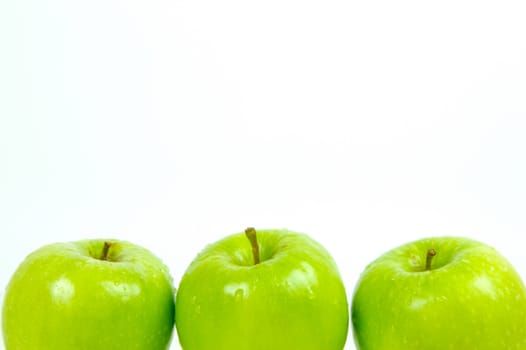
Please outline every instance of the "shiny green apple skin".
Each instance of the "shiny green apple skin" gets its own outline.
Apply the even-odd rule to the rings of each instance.
[[[438,237],[424,239],[403,245],[388,252],[367,266],[356,286],[352,304],[352,319],[355,342],[358,350],[444,350],[448,349],[491,350],[526,350],[526,290],[521,278],[508,261],[493,248],[480,242],[460,237]],[[431,269],[425,270],[428,249],[435,249],[436,254],[431,261]]]
[[[261,263],[254,265],[251,247],[244,233],[231,235],[205,248],[190,265],[180,283],[176,300],[176,324],[180,342],[184,350],[290,350],[294,349],[309,350],[343,350],[347,335],[349,317],[348,304],[345,289],[336,265],[329,253],[318,243],[306,235],[283,230],[262,230],[257,232],[261,254]]]
[[[86,240],[76,242],[51,244],[43,247],[30,254],[20,265],[12,277],[7,287],[3,308],[3,335],[6,350],[86,350],[90,349],[155,350],[167,349],[171,339],[174,321],[174,295],[171,278],[167,267],[148,250],[128,242],[112,240]],[[106,260],[99,259],[106,241],[111,243]]]

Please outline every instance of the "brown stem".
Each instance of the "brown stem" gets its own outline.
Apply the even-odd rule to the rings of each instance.
[[[109,248],[111,247],[112,243],[107,241],[105,241],[104,244],[101,256],[100,255],[100,260],[108,260],[108,256]]]
[[[436,250],[432,248],[428,250],[426,259],[426,263],[425,270],[427,271],[431,270],[431,265],[433,258],[436,254]]]
[[[259,246],[257,241],[257,237],[256,230],[252,227],[250,227],[245,230],[245,233],[252,247],[252,251],[254,260],[254,264],[256,265],[260,263],[260,257]]]

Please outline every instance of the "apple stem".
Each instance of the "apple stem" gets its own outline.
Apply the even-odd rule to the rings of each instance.
[[[108,255],[109,249],[113,243],[106,241],[105,240],[102,252],[100,259],[101,260],[108,260]]]
[[[254,264],[256,265],[260,263],[260,257],[259,246],[257,241],[257,237],[256,230],[252,227],[248,227],[245,231],[246,236],[250,242],[250,243],[252,247],[252,251],[254,260]]]
[[[432,248],[428,250],[426,259],[426,263],[425,270],[427,271],[431,270],[431,265],[433,258],[436,254],[436,250]]]

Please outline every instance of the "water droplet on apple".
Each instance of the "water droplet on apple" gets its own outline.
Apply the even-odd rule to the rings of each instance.
[[[249,294],[249,286],[248,284],[243,282],[244,283],[234,283],[224,286],[224,293],[228,295],[232,296],[237,300],[244,298]]]
[[[244,294],[244,290],[240,288],[235,291],[235,296],[234,296],[237,301],[241,300],[242,298],[243,300]]]

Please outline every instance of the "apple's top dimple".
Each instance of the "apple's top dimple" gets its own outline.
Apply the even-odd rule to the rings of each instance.
[[[89,255],[93,258],[101,261],[114,262],[118,262],[117,256],[119,249],[120,251],[118,242],[111,240],[97,240],[91,243],[88,247],[88,251]]]

